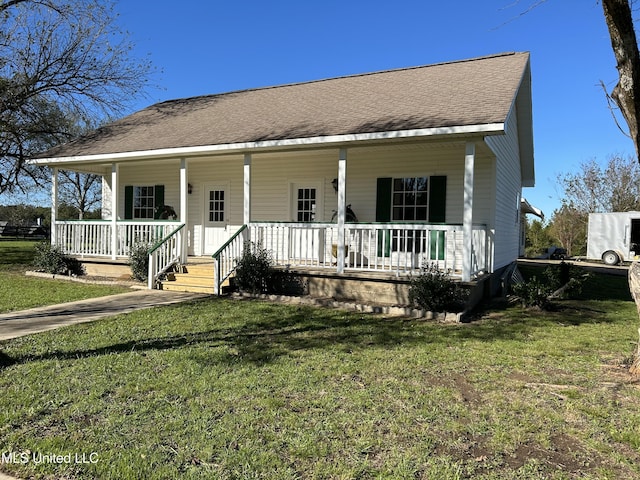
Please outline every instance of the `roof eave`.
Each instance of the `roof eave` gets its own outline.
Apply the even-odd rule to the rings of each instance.
[[[484,124],[456,126],[351,134],[260,141],[173,148],[126,152],[31,159],[29,163],[36,165],[46,165],[105,162],[121,162],[133,160],[149,160],[169,158],[247,152],[309,147],[314,146],[322,147],[337,146],[359,143],[375,142],[426,137],[430,138],[451,136],[490,135],[503,134],[505,129],[505,123],[489,123]]]

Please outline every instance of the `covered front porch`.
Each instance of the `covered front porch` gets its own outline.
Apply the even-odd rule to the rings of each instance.
[[[450,225],[391,223],[345,223],[341,231],[335,223],[275,222],[251,222],[238,230],[210,259],[214,264],[213,286],[219,292],[221,284],[233,273],[236,261],[248,241],[270,251],[275,265],[286,268],[309,268],[338,273],[358,271],[362,272],[391,273],[396,276],[416,274],[422,267],[432,263],[456,278],[462,279],[465,266],[463,225]],[[116,260],[127,258],[132,248],[139,243],[148,244],[150,257],[149,288],[156,288],[158,277],[172,265],[190,263],[185,251],[184,223],[169,221],[152,221],[146,222],[118,221],[115,226],[109,221],[56,221],[55,226],[56,243],[67,253],[82,258],[110,258]],[[470,277],[473,278],[487,271],[491,240],[484,225],[473,225]]]
[[[416,273],[425,265],[432,264],[465,282],[493,269],[492,261],[494,248],[493,229],[484,223],[474,223],[474,176],[476,172],[476,142],[436,143],[431,146],[409,143],[393,144],[380,155],[380,147],[340,148],[311,153],[315,167],[323,169],[316,184],[296,180],[305,167],[297,150],[231,156],[226,153],[213,163],[214,158],[165,159],[163,166],[152,173],[153,182],[166,184],[166,199],[176,207],[176,220],[127,219],[127,183],[144,184],[147,162],[132,164],[124,181],[119,163],[114,162],[104,177],[108,193],[103,200],[106,219],[97,221],[60,221],[56,219],[57,201],[57,171],[53,175],[52,242],[61,246],[66,253],[80,257],[98,256],[115,260],[126,259],[134,245],[141,243],[149,245],[149,288],[157,288],[159,277],[175,264],[187,264],[189,255],[210,255],[215,266],[212,280],[216,293],[231,274],[246,242],[250,241],[270,251],[277,266],[320,269],[340,275],[346,272],[382,272],[398,276]],[[348,215],[347,184],[351,185],[351,198],[359,199],[358,210],[365,219],[384,219],[378,213],[379,205],[385,205],[388,219],[391,202],[391,177],[421,177],[429,186],[428,221],[353,221]],[[395,155],[412,155],[412,164],[397,173],[389,166],[373,171],[371,164],[372,153],[380,159]],[[273,204],[276,185],[287,206],[270,217],[264,199]],[[452,184],[448,196],[454,199],[453,218],[461,223],[445,222],[446,180]],[[221,232],[215,248],[205,252],[204,241],[212,231]],[[453,158],[445,163],[423,164],[424,151],[430,151],[435,158]],[[375,194],[376,178],[379,189],[387,181],[388,198],[381,204]],[[274,164],[291,176],[284,180],[274,173]],[[484,158],[482,171],[486,171],[487,151],[485,143],[479,143]],[[314,220],[331,217],[331,198],[336,198],[332,222]],[[302,201],[298,196],[313,191],[313,201]],[[353,153],[351,172],[347,177],[348,153]],[[280,221],[288,214],[300,221]],[[209,175],[216,171],[217,187]],[[296,174],[284,169],[295,164]]]

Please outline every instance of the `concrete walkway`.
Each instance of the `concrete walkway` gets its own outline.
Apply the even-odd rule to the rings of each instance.
[[[103,318],[142,309],[177,303],[208,296],[203,294],[188,293],[157,290],[137,290],[132,292],[31,309],[0,314],[0,340],[4,340],[54,329],[62,326],[92,321]]]

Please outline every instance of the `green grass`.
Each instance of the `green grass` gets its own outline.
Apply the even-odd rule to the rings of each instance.
[[[114,285],[96,285],[25,276],[24,272],[33,268],[34,248],[37,242],[31,241],[12,241],[2,240],[0,244],[0,313],[72,301],[124,292],[128,291],[125,287]]]
[[[248,301],[209,299],[143,311],[3,342],[0,385],[0,452],[95,456],[96,463],[47,464],[13,463],[0,466],[0,470],[29,478],[165,479],[170,478],[263,479],[464,479],[595,479],[640,478],[640,391],[621,365],[632,351],[638,320],[622,277],[592,277],[585,292],[617,292],[613,299],[562,301],[549,313],[512,307],[490,310],[470,324],[445,325],[423,320],[393,319],[331,310]]]

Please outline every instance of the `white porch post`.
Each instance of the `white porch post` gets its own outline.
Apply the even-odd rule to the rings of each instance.
[[[251,172],[252,154],[244,154],[243,177],[243,224],[249,226],[251,219]],[[251,240],[250,232],[250,228],[246,228],[243,233],[243,242],[247,242]]]
[[[251,168],[252,158],[251,154],[244,154],[243,186],[243,224],[248,225],[251,220]]]
[[[347,151],[346,149],[340,149],[339,153],[338,172],[338,208],[337,225],[338,233],[337,256],[337,273],[343,273],[345,265],[345,228],[346,206],[346,173]]]
[[[115,261],[118,251],[118,230],[117,226],[118,212],[118,198],[119,194],[118,187],[118,181],[119,165],[116,163],[112,163],[111,168],[111,225],[112,229],[111,248],[111,258]]]
[[[186,158],[181,158],[180,163],[180,222],[186,225],[188,218],[188,168]],[[182,263],[185,263],[187,258],[187,240],[188,236],[186,227],[182,232],[181,250],[180,254]]]
[[[53,167],[52,172],[52,190],[51,213],[51,244],[55,245],[57,241],[57,235],[56,226],[58,206],[58,169]]]
[[[473,242],[473,201],[474,179],[475,144],[467,141],[465,149],[464,178],[464,193],[463,202],[464,206],[463,213],[463,236],[462,269],[462,281],[470,281],[471,277]]]

